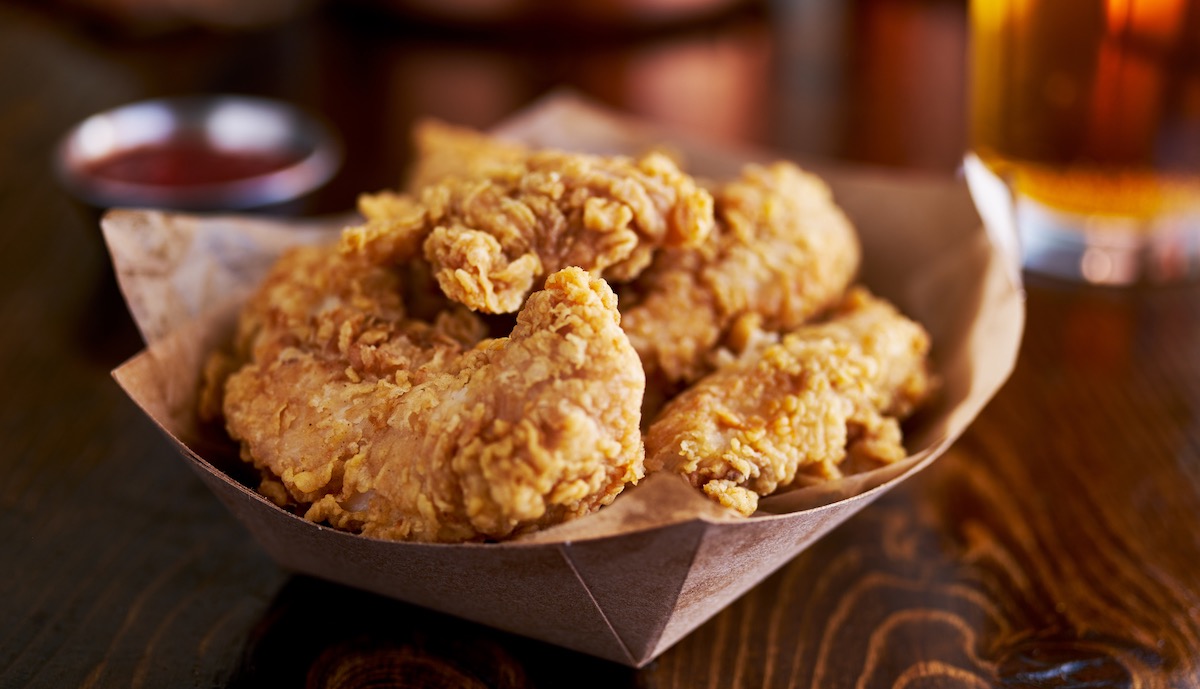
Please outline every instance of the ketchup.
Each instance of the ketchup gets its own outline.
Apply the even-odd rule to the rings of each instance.
[[[155,186],[174,187],[226,183],[266,174],[286,168],[299,161],[303,155],[294,152],[227,150],[218,149],[202,137],[172,139],[117,152],[89,163],[86,168],[89,175],[117,181]]]

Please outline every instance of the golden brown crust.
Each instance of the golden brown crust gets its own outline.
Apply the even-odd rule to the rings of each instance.
[[[659,153],[635,159],[534,150],[430,122],[417,136],[421,157],[410,192],[362,196],[363,224],[346,229],[337,245],[296,249],[282,257],[242,313],[231,353],[211,360],[202,407],[224,416],[229,433],[263,475],[262,494],[333,526],[383,538],[449,542],[502,539],[588,513],[603,506],[650,468],[681,472],[714,500],[750,515],[762,494],[895,461],[905,455],[898,422],[928,395],[928,335],[888,304],[859,288],[846,292],[860,261],[857,237],[822,181],[788,163],[747,167],[738,179],[717,187],[714,199]],[[497,318],[485,320],[471,311],[519,312],[509,337],[489,338]],[[641,410],[665,405],[642,441]],[[602,274],[624,284],[622,309]],[[833,316],[817,325],[808,321],[832,308]]]
[[[858,267],[860,250],[854,228],[833,202],[827,185],[789,162],[766,166],[749,165],[738,179],[719,187],[715,193],[717,227],[705,242],[694,248],[664,249],[629,294],[636,303],[623,309],[625,328],[651,376],[658,374],[671,383],[692,382],[712,369],[712,355],[720,345],[742,346],[747,316],[757,328],[777,331],[793,329],[833,304],[848,287]]]
[[[758,498],[794,484],[800,474],[827,479],[841,477],[840,465],[852,454],[856,462],[880,465],[906,457],[897,422],[929,393],[930,383],[926,360],[929,348],[929,337],[919,325],[901,315],[891,305],[859,288],[851,291],[828,322],[800,327],[777,343],[762,343],[708,375],[671,401],[650,427],[646,436],[648,470],[666,469],[680,473],[715,500],[748,516],[756,510]]]
[[[525,158],[529,150],[526,146],[482,133],[469,128],[449,124],[435,119],[429,118],[417,122],[413,129],[413,139],[416,151],[415,162],[406,187],[410,194],[449,178],[484,178],[492,176],[493,172],[518,164]]]
[[[417,170],[420,186],[410,194],[385,193],[363,196],[359,203],[366,222],[343,233],[342,248],[345,253],[364,255],[371,263],[404,263],[419,253],[428,261],[444,294],[474,310],[496,313],[516,312],[531,289],[546,275],[571,265],[620,281],[632,279],[649,264],[654,250],[661,246],[683,246],[700,242],[712,229],[712,197],[664,155],[653,153],[637,158],[580,154],[553,150],[527,150],[493,143],[468,132],[459,136],[447,129],[435,129],[439,134],[423,148],[445,148],[465,157],[456,166],[445,153],[431,154],[437,161]],[[488,158],[488,154],[499,149],[498,159]]]
[[[643,473],[639,421],[644,378],[635,354],[620,329],[615,297],[605,283],[577,268],[550,275],[545,287],[530,298],[509,338],[483,340],[469,347],[438,324],[384,321],[332,341],[309,337],[298,345],[256,349],[261,355],[233,374],[226,384],[224,411],[229,434],[242,443],[244,458],[262,469],[293,503],[307,506],[306,517],[383,538],[436,541],[497,539],[587,513],[608,502]],[[302,332],[340,331],[350,320],[324,321],[324,310]],[[286,281],[278,274],[267,284],[287,292]],[[307,283],[312,273],[290,274],[296,282]]]

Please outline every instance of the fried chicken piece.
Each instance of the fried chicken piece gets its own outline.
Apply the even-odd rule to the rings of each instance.
[[[249,361],[272,361],[287,349],[313,352],[329,360],[346,359],[359,368],[419,367],[428,359],[471,348],[486,335],[487,328],[477,315],[437,294],[423,279],[419,265],[400,267],[370,265],[359,257],[341,255],[334,246],[298,246],[282,255],[240,312],[230,351],[217,353],[207,362],[199,406],[200,419],[214,421],[222,416],[225,379]],[[414,318],[414,306],[423,318]]]
[[[646,437],[647,469],[680,472],[711,498],[748,516],[757,509],[758,498],[806,480],[839,478],[839,466],[848,458],[860,465],[891,463],[906,457],[898,422],[928,395],[931,383],[926,363],[930,342],[924,329],[860,287],[850,291],[829,321],[800,327],[775,344],[759,345],[705,377],[670,402],[649,429]]]
[[[298,247],[282,255],[257,291],[242,309],[233,343],[235,354],[241,361],[274,359],[283,348],[294,347],[320,351],[329,356],[342,356],[360,359],[365,349],[385,340],[395,340],[398,333],[426,348],[454,346],[460,349],[470,347],[484,337],[485,327],[476,315],[440,296],[420,281],[419,266],[383,266],[369,264],[359,257],[343,255],[331,246]],[[429,323],[412,318],[414,305],[424,314],[434,314]]]
[[[588,513],[611,501],[626,485],[644,475],[639,420],[644,377],[636,355],[620,328],[615,296],[605,282],[575,267],[552,274],[521,310],[511,336],[468,345],[471,336],[445,323],[428,324],[404,319],[402,304],[394,303],[395,284],[375,290],[388,279],[377,275],[354,276],[347,266],[373,267],[338,254],[327,265],[303,253],[280,266],[248,311],[241,346],[261,356],[231,375],[225,387],[224,409],[228,432],[242,443],[244,457],[265,472],[263,492],[277,499],[306,506],[305,518],[381,538],[449,542],[500,539]],[[318,284],[329,303],[316,298]]]
[[[530,151],[526,146],[463,127],[455,126],[433,119],[419,121],[414,127],[413,136],[416,152],[414,166],[406,187],[411,194],[448,178],[472,178],[489,177],[508,167],[521,164]]]
[[[523,150],[473,134],[455,135],[451,129],[440,129],[437,140],[425,147],[435,160],[418,169],[418,179],[433,180],[413,194],[383,193],[361,197],[359,207],[367,222],[343,232],[342,251],[366,255],[371,263],[399,263],[423,253],[445,295],[473,309],[494,314],[517,311],[534,285],[546,275],[571,265],[618,281],[631,280],[648,265],[657,246],[693,246],[705,238],[713,226],[712,196],[664,155],[655,152],[638,158],[590,155],[553,150]],[[445,161],[455,153],[463,159],[458,167]],[[439,146],[451,152],[437,154]]]
[[[779,331],[793,329],[839,300],[859,267],[860,248],[854,228],[832,200],[828,187],[818,178],[785,161],[766,166],[748,165],[738,178],[715,191],[717,228],[700,247],[662,250],[631,291],[622,293],[623,325],[650,376],[664,378],[671,383],[690,383],[711,370],[711,354],[722,344],[736,348],[742,344],[739,333],[749,327]]]

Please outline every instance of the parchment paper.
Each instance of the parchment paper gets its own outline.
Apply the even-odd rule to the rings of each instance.
[[[178,446],[190,465],[282,566],[413,602],[631,665],[643,665],[875,497],[925,467],[958,437],[1012,372],[1024,322],[1023,296],[1008,254],[996,250],[981,227],[964,187],[952,181],[902,178],[854,170],[819,170],[858,228],[865,249],[861,281],[925,325],[933,337],[936,370],[942,381],[940,396],[906,429],[910,458],[885,469],[824,486],[765,498],[755,516],[743,519],[713,504],[673,475],[650,476],[598,513],[506,544],[433,545],[379,541],[309,523],[277,507],[234,479],[229,463],[196,428],[195,403],[199,372],[209,352],[228,337],[238,305],[281,250],[294,243],[332,240],[349,216],[297,223],[241,217],[188,216],[136,210],[111,210],[101,222],[121,288],[149,346],[113,373],[119,383]],[[570,95],[556,95],[518,114],[497,129],[503,136],[537,145],[604,153],[633,152],[664,144],[683,155],[689,172],[714,178],[733,177],[745,162],[771,160],[767,152],[716,147],[607,112]]]

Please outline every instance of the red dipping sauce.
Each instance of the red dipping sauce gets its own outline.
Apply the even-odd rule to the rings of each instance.
[[[296,164],[304,157],[302,153],[271,151],[222,150],[213,146],[204,139],[194,137],[171,139],[117,152],[87,163],[84,168],[87,174],[100,178],[122,182],[160,186],[190,186],[226,183],[272,173]]]
[[[68,130],[55,152],[58,175],[66,188],[78,198],[98,207],[145,207],[195,211],[264,208],[280,208],[319,187],[331,177],[341,162],[340,144],[322,122],[285,103],[254,97],[226,95],[204,95],[141,101],[92,115]]]

